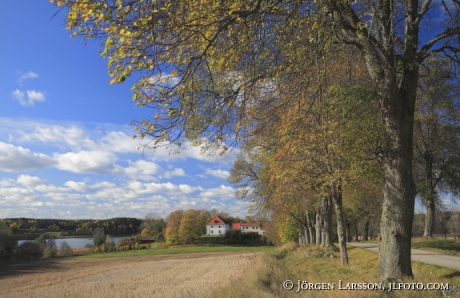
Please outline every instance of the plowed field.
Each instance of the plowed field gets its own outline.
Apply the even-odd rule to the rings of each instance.
[[[210,253],[144,256],[140,257],[126,257],[99,259],[93,259],[61,260],[57,259],[31,262],[0,264],[0,297],[166,297],[200,297],[218,287],[225,286],[243,275],[245,271],[254,266],[257,258],[255,253],[228,252],[226,253]]]

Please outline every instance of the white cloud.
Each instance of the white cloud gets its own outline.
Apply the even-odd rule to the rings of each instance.
[[[19,102],[22,106],[26,106],[27,105],[27,101],[25,99],[25,93],[17,89],[12,92],[12,97],[17,100],[19,101]]]
[[[117,186],[113,183],[105,181],[101,182],[98,182],[90,186],[90,188],[113,188]]]
[[[124,169],[124,174],[128,176],[133,179],[146,180],[156,180],[156,179],[153,175],[157,174],[162,170],[160,166],[155,163],[143,160],[139,160],[134,162],[128,160],[129,165],[128,167]]]
[[[218,198],[222,200],[226,200],[234,198],[235,191],[232,187],[223,185],[222,185],[218,188],[211,188],[201,192],[199,195],[201,197],[214,198]]]
[[[63,154],[55,154],[54,156],[57,162],[56,167],[61,170],[64,170],[76,173],[110,174],[120,174],[122,171],[121,167],[115,164],[117,157],[110,153],[98,151],[81,151],[77,153],[70,152]]]
[[[18,187],[11,187],[7,188],[0,188],[0,197],[4,200],[0,200],[0,204],[9,205],[9,204],[16,205],[23,205],[23,204],[31,201],[36,198],[36,194],[33,191]]]
[[[185,171],[181,168],[177,168],[171,171],[167,171],[163,176],[163,177],[168,178],[170,178],[176,176],[185,176]]]
[[[69,188],[62,187],[58,187],[54,185],[48,185],[40,184],[42,185],[37,185],[35,188],[36,190],[47,194],[54,193],[67,193],[69,190]]]
[[[43,169],[51,167],[55,165],[55,161],[50,157],[44,154],[31,152],[31,151],[20,146],[16,146],[0,142],[0,170],[12,172],[22,171],[35,170]]]
[[[30,79],[38,78],[39,76],[39,75],[31,71],[28,72],[23,74],[18,78],[18,85],[22,85],[25,80]]]
[[[189,185],[184,184],[176,185],[169,182],[165,183],[141,183],[137,181],[133,181],[128,183],[127,187],[135,191],[139,194],[162,194],[179,195],[183,195],[192,193],[198,190],[203,190],[199,187],[193,187]]]
[[[222,170],[218,169],[219,170],[213,170],[208,168],[207,170],[206,168],[205,174],[213,176],[224,179],[227,179],[229,177],[230,173],[227,171]]]
[[[119,131],[109,131],[105,136],[100,139],[101,145],[104,149],[114,152],[126,153],[133,152],[138,152],[138,141],[134,140],[129,136],[123,132]]]
[[[84,131],[80,128],[74,125],[67,127],[60,126],[56,125],[51,125],[53,126],[37,127],[31,132],[29,133],[24,132],[19,140],[22,141],[30,141],[37,140],[44,143],[64,143],[68,144],[72,148],[78,150],[82,148],[95,148],[97,147],[96,143],[87,137],[84,136]]]
[[[4,180],[0,180],[0,187],[8,187],[12,186],[16,184],[15,181],[16,180],[10,179],[2,179]]]
[[[33,90],[29,90],[28,89],[27,94],[29,101],[28,101],[30,105],[33,105],[35,101],[39,102],[42,102],[46,100],[44,93],[37,91]]]
[[[86,192],[90,190],[90,188],[83,182],[68,181],[63,184],[69,187],[74,190],[81,192]]]
[[[35,102],[42,102],[46,101],[46,97],[45,97],[44,93],[38,91],[32,90],[28,90],[25,92],[17,89],[12,92],[12,97],[17,100],[23,106],[34,106]],[[26,96],[27,94],[27,98],[26,100]]]
[[[22,185],[26,187],[36,187],[36,186],[44,184],[44,181],[38,177],[34,176],[25,175],[21,175],[17,178],[17,182]]]

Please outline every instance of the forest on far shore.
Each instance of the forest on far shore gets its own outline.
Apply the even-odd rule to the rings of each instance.
[[[20,239],[35,239],[37,235],[47,232],[60,232],[59,236],[83,236],[92,235],[95,228],[104,228],[105,232],[110,235],[124,235],[137,234],[143,219],[124,217],[94,220],[90,219],[36,219],[19,217],[21,218],[8,218],[1,220],[7,224],[13,233],[15,235]]]

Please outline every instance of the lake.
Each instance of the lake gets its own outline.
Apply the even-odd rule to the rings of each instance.
[[[62,243],[62,242],[66,241],[72,249],[73,248],[81,248],[85,246],[85,244],[93,244],[93,238],[66,238],[64,239],[55,239],[55,242],[58,249],[59,249]],[[115,244],[116,246],[120,240],[128,237],[112,237]],[[24,242],[33,242],[33,240],[18,240],[18,245],[19,245]]]

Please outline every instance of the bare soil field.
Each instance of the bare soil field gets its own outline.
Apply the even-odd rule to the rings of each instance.
[[[257,260],[257,253],[227,252],[223,253],[207,253],[145,256],[139,257],[126,257],[99,259],[57,260],[59,259],[30,262],[0,264],[0,297],[167,297],[200,297],[212,290],[228,285],[239,278],[250,268],[254,266]]]

